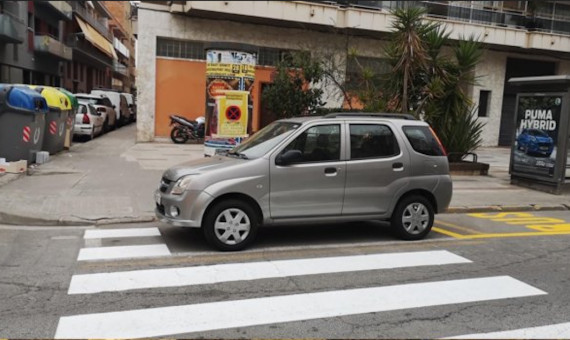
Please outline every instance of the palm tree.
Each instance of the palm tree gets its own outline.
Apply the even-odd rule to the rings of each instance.
[[[396,17],[391,26],[394,31],[390,42],[386,47],[385,52],[392,65],[392,74],[387,83],[389,89],[394,95],[392,99],[396,101],[398,110],[404,113],[408,113],[410,108],[410,98],[417,89],[415,78],[416,70],[427,68],[429,59],[428,48],[425,43],[424,38],[427,34],[437,29],[438,23],[425,23],[421,20],[426,12],[425,9],[417,7],[406,8],[396,9],[391,13]]]

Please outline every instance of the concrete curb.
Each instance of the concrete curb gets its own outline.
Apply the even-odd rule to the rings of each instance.
[[[146,223],[151,222],[156,222],[157,218],[153,216],[119,217],[115,217],[95,219],[85,219],[74,217],[62,217],[58,219],[29,216],[24,216],[2,212],[0,210],[0,224],[11,225],[49,226],[98,226],[118,224]],[[530,205],[508,206],[493,205],[487,206],[465,207],[450,207],[445,213],[455,214],[466,213],[506,212],[543,211],[565,211],[570,210],[570,206],[565,204],[555,205],[546,205],[528,204]]]
[[[118,224],[139,223],[153,222],[158,220],[153,216],[120,217],[114,218],[109,218],[93,219],[93,220],[74,217],[47,218],[31,216],[24,216],[3,212],[0,211],[0,224],[11,225],[47,226],[92,226]]]

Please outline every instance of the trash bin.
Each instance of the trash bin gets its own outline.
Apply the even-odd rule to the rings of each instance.
[[[58,153],[64,149],[66,126],[67,122],[67,118],[71,110],[71,105],[67,96],[53,87],[43,86],[29,86],[42,95],[46,101],[49,109],[46,115],[45,134],[44,132],[43,150],[48,152],[52,155]]]
[[[45,119],[48,109],[45,99],[39,94],[26,87],[18,87],[6,84],[0,84],[0,156],[10,162],[14,161],[25,160],[29,163],[35,162],[35,154],[42,150],[45,125]]]
[[[71,147],[73,136],[73,132],[78,105],[78,101],[76,97],[70,92],[62,88],[56,88],[61,92],[67,96],[71,105],[71,109],[68,114],[66,122],[66,128],[64,145],[64,149],[68,149]]]

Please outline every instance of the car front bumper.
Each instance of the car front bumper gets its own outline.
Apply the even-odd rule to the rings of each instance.
[[[203,215],[208,206],[213,200],[212,196],[203,191],[186,191],[181,195],[173,195],[161,192],[160,190],[156,190],[154,194],[155,206],[155,214],[160,221],[179,227],[192,227],[197,228],[201,227]],[[178,214],[173,214],[173,211],[178,211]]]

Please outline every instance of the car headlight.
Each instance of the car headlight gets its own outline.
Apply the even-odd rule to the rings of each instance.
[[[185,176],[179,179],[174,186],[171,192],[171,194],[176,195],[181,195],[189,188],[193,176],[189,175],[190,176]]]

